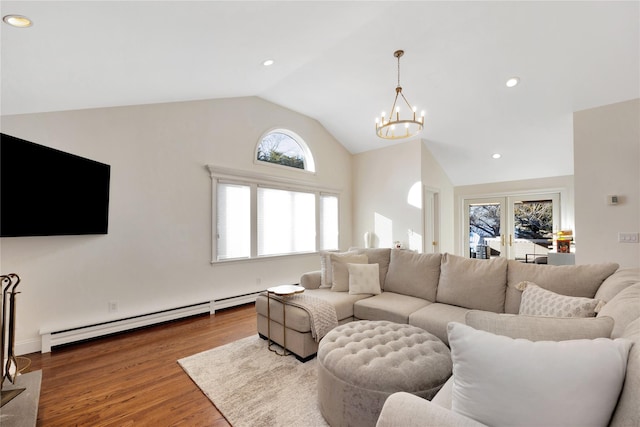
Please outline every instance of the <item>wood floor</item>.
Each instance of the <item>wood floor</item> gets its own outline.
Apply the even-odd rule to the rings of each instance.
[[[198,316],[161,325],[55,349],[50,353],[25,355],[32,361],[29,370],[42,370],[43,375],[37,426],[119,426],[158,426],[230,426],[211,402],[190,379],[178,364],[177,360],[257,333],[254,304],[219,311],[214,315]]]

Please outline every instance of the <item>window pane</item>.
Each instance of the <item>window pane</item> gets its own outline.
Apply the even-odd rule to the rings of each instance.
[[[276,189],[258,188],[258,218],[257,237],[258,245],[257,252],[258,256],[311,252],[315,251],[315,231],[316,227],[315,206],[315,195],[311,193],[297,192]]]
[[[305,169],[305,157],[304,152],[299,143],[292,137],[286,134],[278,132],[271,132],[262,139],[258,147],[257,160],[291,167],[301,169]]]
[[[320,201],[321,229],[320,250],[336,250],[339,246],[338,242],[339,234],[338,205],[338,198],[335,196],[321,196]]]
[[[217,244],[217,256],[218,260],[237,258],[246,258],[250,257],[251,232],[250,215],[250,187],[246,185],[226,184],[218,184],[217,189],[217,231],[218,235]]]

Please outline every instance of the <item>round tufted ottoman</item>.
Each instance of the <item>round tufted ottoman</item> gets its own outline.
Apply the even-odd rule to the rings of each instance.
[[[430,400],[451,375],[452,365],[449,349],[443,342],[423,329],[409,325],[383,321],[356,321],[336,327],[320,341],[318,351],[318,394],[321,413],[332,427],[345,426],[375,426],[383,405],[387,397],[394,392],[405,391]]]

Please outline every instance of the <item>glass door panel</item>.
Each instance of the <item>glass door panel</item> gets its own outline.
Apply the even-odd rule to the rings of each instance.
[[[538,198],[530,196],[526,197],[509,197],[510,210],[509,239],[509,246],[510,258],[527,263],[537,262],[542,263],[546,262],[546,257],[552,245],[554,231],[558,229],[557,227],[559,215],[559,196],[555,194],[545,194]]]
[[[465,202],[465,219],[468,236],[467,256],[474,258],[489,258],[495,256],[505,256],[504,238],[502,231],[504,228],[504,211],[505,199],[481,199],[479,200],[469,200]]]

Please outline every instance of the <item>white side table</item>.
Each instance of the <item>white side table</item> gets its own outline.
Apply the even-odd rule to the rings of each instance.
[[[268,349],[280,356],[285,356],[293,353],[288,352],[286,346],[286,298],[290,296],[304,292],[305,288],[297,285],[282,285],[280,286],[272,287],[267,289],[267,329]],[[283,322],[283,352],[279,353],[276,349],[271,349],[272,342],[270,336],[270,326],[271,322],[270,309],[270,295],[273,294],[282,297],[281,304],[282,302]]]

